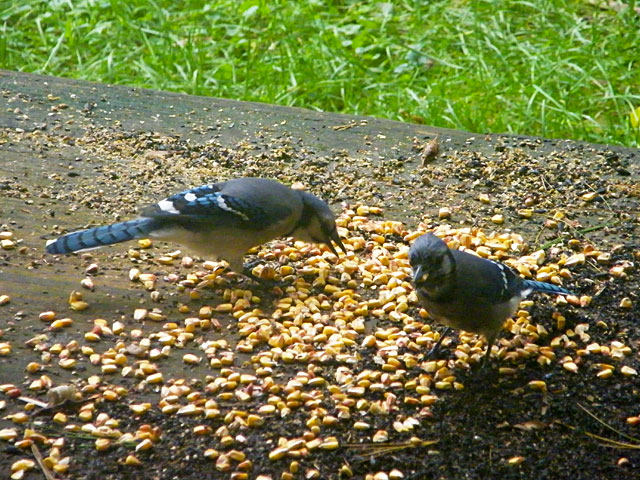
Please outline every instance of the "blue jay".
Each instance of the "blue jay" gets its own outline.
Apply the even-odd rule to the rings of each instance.
[[[487,363],[494,341],[506,319],[515,313],[521,300],[533,291],[565,295],[571,294],[566,289],[547,283],[523,279],[507,266],[463,251],[449,249],[445,242],[429,232],[415,240],[410,250],[410,262],[413,274],[413,282],[422,305],[434,319],[446,325],[446,329],[432,350],[437,351],[443,338],[447,335],[451,327],[484,335],[487,341],[487,351],[482,364]]]
[[[46,243],[46,251],[51,254],[64,254],[146,237],[173,242],[186,246],[202,256],[214,256],[227,260],[232,270],[243,273],[243,258],[248,249],[279,237],[291,236],[304,241],[326,244],[331,251],[337,255],[331,240],[344,252],[346,251],[337,233],[334,215],[326,203],[310,193],[292,189],[276,181],[262,178],[239,178],[223,182],[205,185],[178,193],[143,209],[139,218],[111,225],[73,232]]]

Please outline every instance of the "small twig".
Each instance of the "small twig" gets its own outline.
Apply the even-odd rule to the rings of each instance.
[[[618,223],[616,222],[612,223],[608,223],[582,229],[576,231],[575,233],[580,235],[594,231],[600,230],[609,227],[614,226]],[[544,250],[554,245],[563,241],[563,238],[557,236],[556,238],[545,243],[538,249]],[[536,244],[540,235],[540,233],[536,239]]]
[[[599,297],[608,287],[608,285],[606,284],[602,286],[593,296],[595,298]]]
[[[409,448],[430,446],[439,442],[439,440],[428,440],[419,442],[413,441],[397,443],[380,443],[374,444],[370,443],[362,444],[345,444],[344,446],[348,448],[366,449],[368,451],[359,456],[363,458],[375,458],[397,451]]]
[[[40,407],[45,408],[49,406],[49,403],[41,401],[41,400],[25,396],[21,396],[17,399],[26,403],[30,403],[36,406]]]
[[[586,413],[594,419],[603,425],[610,430],[626,438],[639,444],[637,448],[640,448],[640,440],[630,436],[614,428],[596,416],[580,403],[577,403],[578,407],[582,409]]]
[[[640,450],[640,440],[626,434],[614,428],[602,420],[592,413],[585,407],[581,404],[577,402],[577,406],[592,418],[609,430],[635,443],[631,443],[623,442],[608,438],[588,432],[583,432],[585,436],[601,441],[603,446],[614,448],[629,449]],[[574,431],[580,430],[578,428],[559,421],[554,422]]]
[[[548,187],[547,186],[548,182],[543,174],[540,175],[540,176],[544,190],[547,191],[548,191]]]
[[[36,460],[44,474],[47,480],[55,480],[54,476],[48,467],[44,464],[42,456],[36,444],[32,442],[31,449],[33,454]]]
[[[33,417],[38,416],[58,408],[65,407],[71,405],[76,405],[86,403],[90,401],[100,397],[101,396],[97,394],[90,397],[85,398],[81,399],[76,399],[72,400],[70,399],[66,399],[59,403],[55,404],[47,404],[43,407],[37,410],[35,410],[29,415]]]
[[[583,432],[585,436],[598,440],[603,442],[602,446],[614,448],[629,449],[640,449],[640,444],[632,444],[621,442],[611,439],[587,432]],[[556,421],[556,423],[565,427],[573,431],[579,430],[578,428],[564,423],[560,421]]]
[[[341,131],[356,127],[357,126],[366,126],[368,121],[364,120],[363,120],[359,122],[354,121],[352,121],[347,124],[340,125],[336,125],[331,127],[334,131]]]
[[[543,225],[540,229],[536,236],[534,240],[534,244],[537,244],[540,237],[545,230],[545,226]],[[558,242],[560,241],[559,239]]]
[[[615,213],[613,209],[607,201],[607,200],[603,194],[598,194],[597,188],[596,190],[594,187],[587,183],[587,187],[589,188],[595,193],[599,195],[603,202],[607,208],[611,213]]]

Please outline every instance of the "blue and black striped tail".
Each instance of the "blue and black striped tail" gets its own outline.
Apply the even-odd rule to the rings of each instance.
[[[47,253],[54,254],[64,254],[84,250],[92,249],[107,245],[123,242],[130,240],[147,236],[153,229],[153,220],[149,218],[142,218],[133,220],[71,233],[47,242],[46,249]]]
[[[530,280],[524,280],[523,282],[525,289],[530,289],[533,291],[541,292],[550,294],[563,295],[571,295],[572,293],[564,288],[550,283],[548,283]]]

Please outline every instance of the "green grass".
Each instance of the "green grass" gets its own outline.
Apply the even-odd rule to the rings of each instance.
[[[346,113],[361,114],[478,132],[513,133],[639,146],[640,131],[630,125],[630,112],[640,104],[640,10],[633,1],[612,9],[609,2],[596,0],[466,1],[401,0],[385,3],[349,1],[170,0],[0,0],[0,68],[244,100],[250,100]]]

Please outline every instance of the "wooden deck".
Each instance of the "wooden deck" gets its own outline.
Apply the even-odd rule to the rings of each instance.
[[[15,248],[0,250],[0,295],[10,295],[10,302],[0,307],[0,341],[12,342],[14,353],[0,359],[0,383],[23,384],[26,364],[38,357],[23,343],[45,330],[37,315],[49,309],[73,318],[75,326],[51,335],[60,344],[80,339],[94,319],[130,319],[133,310],[148,301],[148,292],[131,286],[122,271],[131,267],[126,245],[100,250],[86,258],[77,255],[54,257],[44,254],[45,240],[66,231],[132,217],[141,205],[159,200],[183,188],[218,179],[249,175],[273,177],[290,184],[300,182],[340,210],[342,204],[382,206],[385,219],[401,221],[413,229],[418,223],[481,227],[488,231],[519,232],[533,248],[546,247],[555,241],[577,238],[607,252],[622,244],[630,262],[638,251],[640,152],[634,149],[508,135],[476,134],[357,116],[341,115],[262,104],[193,96],[12,72],[0,71],[0,231],[12,231]],[[66,299],[73,290],[82,291],[91,308],[81,312],[70,312]],[[438,134],[440,155],[422,167],[421,148]],[[86,266],[97,261],[96,291],[83,290],[80,285]],[[79,377],[79,373],[55,370],[56,383]],[[628,311],[607,311],[606,323],[629,317]],[[139,265],[154,266],[160,276],[165,270],[143,254]],[[638,328],[624,333],[631,345],[640,341]],[[440,207],[450,207],[451,218],[439,219]],[[195,367],[189,375],[207,375],[207,366]],[[635,313],[640,299],[632,290],[624,294],[633,298]],[[168,294],[160,306],[179,302]],[[629,285],[638,285],[637,268]],[[624,414],[639,414],[635,405]],[[596,309],[586,316],[595,320]],[[530,218],[521,212],[531,208]],[[584,293],[593,294],[584,283]],[[198,350],[189,346],[183,353]]]

